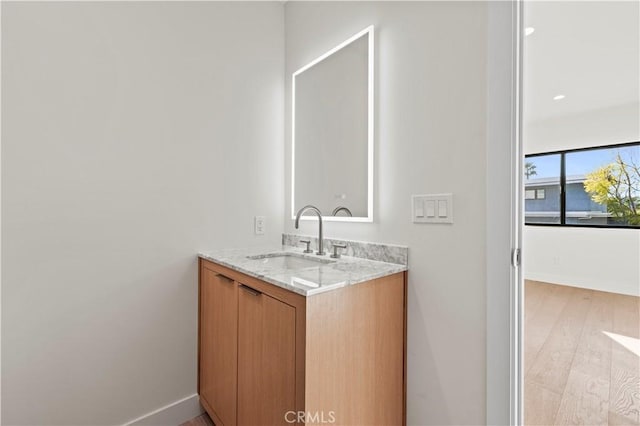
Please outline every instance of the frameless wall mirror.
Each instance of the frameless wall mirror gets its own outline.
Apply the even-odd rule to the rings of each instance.
[[[372,25],[295,72],[292,78],[292,216],[304,205],[311,204],[320,209],[325,220],[355,221],[372,221],[373,215],[373,75],[374,29]]]

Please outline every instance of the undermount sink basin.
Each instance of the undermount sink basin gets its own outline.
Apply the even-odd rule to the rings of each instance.
[[[257,260],[264,264],[277,269],[289,269],[293,270],[319,266],[325,264],[334,263],[334,261],[326,259],[318,258],[317,259],[303,256],[296,253],[271,253],[267,254],[264,254],[246,257],[249,259]]]

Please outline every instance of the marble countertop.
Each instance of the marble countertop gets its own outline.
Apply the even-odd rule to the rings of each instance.
[[[199,257],[227,267],[234,270],[305,296],[310,296],[320,293],[386,276],[408,270],[406,265],[364,259],[355,257],[343,256],[339,259],[331,259],[328,254],[324,256],[318,256],[314,254],[305,254],[302,249],[286,246],[239,249],[226,249],[202,252],[198,253]],[[274,254],[287,254],[292,263],[306,263],[304,259],[320,259],[323,263],[307,265],[294,265],[297,269],[286,269],[282,264],[282,258],[276,259]],[[264,258],[250,258],[262,255],[272,255]]]

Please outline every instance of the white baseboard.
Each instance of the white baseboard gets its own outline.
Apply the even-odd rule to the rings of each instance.
[[[197,394],[192,395],[169,404],[126,423],[124,426],[177,426],[186,421],[198,416],[204,412],[199,403],[199,399]]]

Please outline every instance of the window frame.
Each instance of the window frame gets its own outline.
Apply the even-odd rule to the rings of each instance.
[[[567,227],[578,228],[595,228],[618,229],[631,229],[640,230],[640,225],[620,225],[598,224],[572,224],[566,223],[566,165],[565,158],[567,154],[579,152],[607,149],[612,149],[636,146],[640,148],[640,141],[626,142],[622,143],[571,149],[525,154],[524,159],[550,155],[560,155],[560,223],[526,223],[526,209],[523,213],[523,221],[525,226]]]

